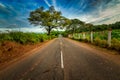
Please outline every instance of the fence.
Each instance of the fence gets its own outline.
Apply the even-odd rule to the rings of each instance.
[[[107,31],[93,32],[94,31],[89,32],[85,32],[79,33],[69,34],[68,37],[71,38],[82,41],[89,42],[95,44],[99,46],[105,47],[114,48],[117,50],[120,50],[120,30],[114,31],[116,30],[111,31],[113,30],[107,30]],[[113,37],[116,36],[118,37]]]

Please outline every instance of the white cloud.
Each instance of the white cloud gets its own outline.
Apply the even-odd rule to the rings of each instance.
[[[53,6],[56,6],[56,0],[52,0]]]
[[[120,21],[120,17],[116,17],[120,15],[120,4],[115,4],[115,5],[111,7],[111,3],[109,6],[108,4],[108,7],[104,9],[103,9],[101,5],[98,9],[99,10],[92,12],[94,13],[88,14],[83,15],[85,16],[80,16],[79,19],[82,19],[87,22],[98,24],[108,24],[113,23],[117,21]],[[108,20],[105,20],[106,19]]]
[[[6,6],[4,4],[0,3],[0,7],[5,8]]]
[[[56,0],[52,0],[52,3],[56,10],[60,10],[60,9],[56,4]]]
[[[84,4],[84,0],[82,0],[81,3],[78,4],[82,7],[81,8],[80,10],[76,10],[73,8],[72,10],[72,7],[68,9],[67,10],[67,12],[66,11],[66,9],[63,9],[62,7],[62,12],[65,14],[63,15],[71,19],[76,18],[81,19],[79,20],[84,21],[88,23],[101,24],[109,24],[113,23],[117,21],[120,21],[120,2],[119,4],[120,0],[114,0],[108,4],[103,3],[105,2],[101,2],[101,4],[97,5],[99,6],[95,8],[97,9],[91,12],[83,13],[85,12],[81,10],[84,9],[86,6],[86,4]],[[68,12],[72,12],[70,13],[68,13]],[[117,1],[119,2],[116,2]]]
[[[43,1],[50,7],[52,5],[46,0]]]
[[[43,28],[35,27],[31,27],[33,28],[22,28],[19,30],[26,32],[39,32],[42,33],[47,31]]]
[[[3,31],[1,32],[12,31],[17,31],[28,32],[32,32],[41,33],[45,33],[47,31],[45,29],[37,27],[33,27],[29,28],[0,28],[0,32]]]

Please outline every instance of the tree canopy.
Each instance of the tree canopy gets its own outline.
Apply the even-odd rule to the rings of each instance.
[[[40,25],[46,29],[48,33],[49,36],[52,29],[60,26],[62,24],[60,24],[62,16],[61,17],[61,12],[60,11],[56,11],[54,8],[54,6],[52,6],[48,9],[50,10],[44,10],[44,8],[42,7],[39,8],[34,11],[30,12],[30,15],[28,19],[30,23],[36,25]]]

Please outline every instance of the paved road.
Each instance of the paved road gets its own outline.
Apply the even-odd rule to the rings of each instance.
[[[52,42],[48,44],[40,50],[40,51],[25,58],[20,60],[21,61],[15,62],[16,63],[10,65],[6,68],[0,71],[0,80],[120,80],[120,66],[109,59],[99,55],[95,52],[88,49],[79,45],[75,44],[74,41],[62,38],[59,38],[52,41]]]

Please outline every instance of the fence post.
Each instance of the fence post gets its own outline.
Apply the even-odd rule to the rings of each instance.
[[[73,32],[73,38],[75,38],[75,34]]]
[[[110,28],[108,31],[108,46],[111,47],[111,36],[112,30]]]
[[[69,38],[73,38],[73,35],[71,34],[68,35]]]
[[[78,33],[78,39],[80,39],[80,33]]]
[[[91,31],[91,37],[90,35],[91,39],[91,43],[93,43],[93,31]]]
[[[83,39],[87,38],[86,37],[85,32],[83,32]]]
[[[68,38],[71,38],[72,37],[70,33],[68,36]]]

